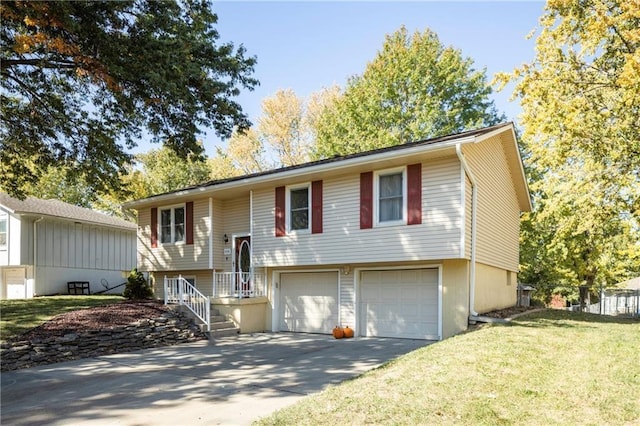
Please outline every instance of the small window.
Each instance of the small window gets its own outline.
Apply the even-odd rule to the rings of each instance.
[[[6,249],[7,243],[7,218],[7,216],[0,217],[0,249]]]
[[[161,243],[166,244],[181,242],[184,242],[185,238],[185,209],[183,205],[179,207],[165,208],[159,210],[160,218],[160,239]]]
[[[289,207],[289,229],[293,231],[300,230],[308,230],[310,221],[310,203],[309,194],[310,196],[309,186],[301,187],[289,189],[289,195],[288,199]]]
[[[376,186],[376,222],[379,224],[384,224],[403,223],[405,219],[406,192],[405,177],[405,173],[404,169],[396,169],[391,171],[385,171],[377,173]]]

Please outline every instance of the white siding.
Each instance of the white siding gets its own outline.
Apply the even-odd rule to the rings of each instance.
[[[520,210],[512,177],[509,170],[507,160],[500,136],[496,136],[479,144],[463,146],[463,152],[472,171],[477,180],[478,190],[477,223],[477,261],[491,266],[495,266],[514,271],[518,271],[519,259],[519,236]]]
[[[68,269],[87,269],[129,271],[135,267],[135,231],[128,231],[91,225],[74,223],[49,219],[45,220],[36,224],[37,240],[37,266]],[[119,251],[123,251],[124,256],[115,256]]]
[[[280,266],[423,260],[459,257],[462,226],[462,218],[460,166],[456,157],[434,160],[422,164],[423,214],[422,225],[377,227],[365,230],[360,229],[359,185],[360,175],[356,173],[323,180],[323,213],[324,229],[322,234],[298,233],[276,238],[274,230],[275,222],[274,189],[255,191],[254,196],[254,261],[257,266]]]
[[[25,246],[25,242],[22,236],[22,225],[19,217],[8,212],[3,209],[0,209],[0,215],[7,219],[7,244],[4,249],[0,249],[0,266],[11,265],[18,265],[27,264],[26,260],[22,256],[23,253],[28,246]]]
[[[194,243],[188,245],[183,243],[175,244],[162,244],[158,241],[158,247],[151,248],[151,208],[140,209],[138,213],[138,262],[141,270],[149,271],[168,270],[184,270],[205,269],[209,267],[209,233],[211,229],[211,224],[209,220],[209,203],[208,198],[194,200],[193,225]]]

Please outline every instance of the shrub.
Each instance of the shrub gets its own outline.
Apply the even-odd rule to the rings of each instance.
[[[138,269],[133,269],[128,277],[127,282],[125,289],[123,293],[124,297],[128,299],[147,299],[152,297],[153,293],[151,286],[147,282],[142,273],[137,270]]]

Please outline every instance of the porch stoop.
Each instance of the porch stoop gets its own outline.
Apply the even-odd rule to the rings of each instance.
[[[232,321],[227,319],[225,316],[221,315],[217,309],[211,307],[210,320],[210,331],[207,333],[207,326],[203,323],[187,308],[183,306],[176,307],[193,319],[202,332],[208,336],[209,340],[222,337],[237,336],[240,332],[240,328]]]

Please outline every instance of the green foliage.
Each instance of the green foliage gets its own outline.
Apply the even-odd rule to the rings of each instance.
[[[141,166],[141,172],[135,172],[129,181],[135,191],[134,198],[140,198],[168,192],[178,189],[203,183],[210,179],[211,170],[208,164],[202,157],[191,154],[184,158],[179,157],[174,151],[167,147],[155,150],[151,150],[146,153],[138,154],[136,158]]]
[[[459,50],[443,46],[435,33],[428,29],[412,35],[403,27],[387,37],[384,44],[374,60],[368,64],[362,75],[351,77],[343,93],[334,104],[327,105],[315,124],[317,138],[316,157],[323,158],[405,143],[494,124],[504,121],[504,117],[496,112],[493,102],[488,99],[492,89],[487,83],[485,71],[474,70],[472,59],[463,57]]]
[[[136,269],[133,269],[128,277],[123,296],[128,299],[147,299],[153,297],[153,291],[151,287],[147,282],[143,274]]]
[[[190,153],[199,154],[203,151],[196,138],[204,127],[212,127],[219,136],[229,137],[234,127],[244,128],[250,125],[240,106],[232,99],[244,88],[251,90],[259,83],[251,77],[256,58],[247,58],[243,47],[236,48],[230,43],[218,44],[217,19],[208,0],[189,0],[178,2],[159,2],[151,0],[110,2],[11,2],[3,1],[0,51],[2,84],[0,116],[2,120],[0,158],[1,188],[15,196],[25,196],[27,184],[37,185],[41,175],[52,165],[68,167],[83,177],[91,188],[100,191],[117,188],[121,182],[113,177],[124,174],[131,157],[124,149],[133,147],[144,132],[157,142],[161,141],[184,159]]]
[[[579,285],[610,286],[640,274],[640,117],[640,37],[640,7],[637,2],[610,0],[592,2],[552,0],[548,2],[536,43],[536,56],[532,63],[498,78],[503,83],[512,80],[517,82],[515,93],[521,100],[524,112],[521,123],[524,128],[522,140],[527,153],[535,211],[523,216],[521,246],[521,280],[534,286],[548,299],[556,288],[575,288]]]

